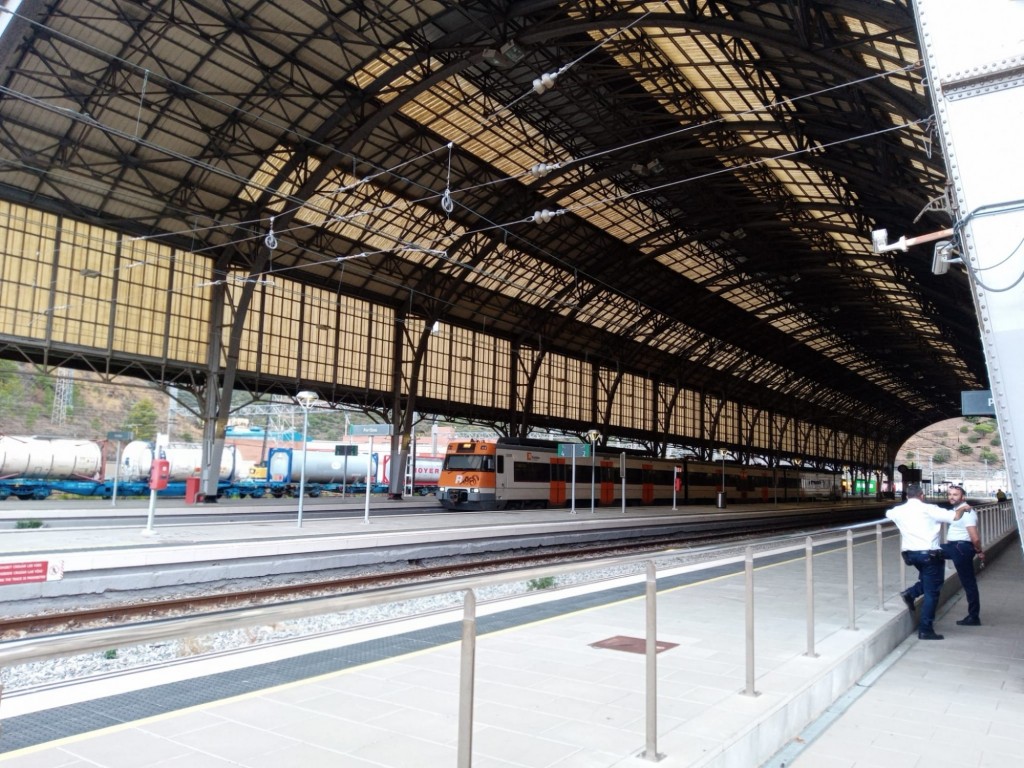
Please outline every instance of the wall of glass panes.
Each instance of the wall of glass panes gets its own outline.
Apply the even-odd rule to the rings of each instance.
[[[168,304],[167,293],[171,280],[171,249],[151,241],[133,243],[131,259],[135,267],[131,269],[119,269],[117,273],[116,298],[113,334],[113,351],[159,358],[164,357]]]
[[[611,394],[609,426],[616,427],[633,428],[646,430],[654,428],[651,397],[652,385],[650,380],[627,373],[620,376],[614,390],[611,390],[616,377],[614,372],[606,369],[601,369],[599,373],[598,398],[599,416],[609,411],[607,399]]]
[[[245,318],[239,352],[239,368],[241,372],[256,372],[273,377],[296,378],[302,315],[302,293],[295,284],[285,280],[275,280],[273,284],[254,285],[251,304]],[[246,274],[238,271],[232,273],[227,289],[229,296],[225,302],[224,331],[224,350],[228,348],[230,330],[234,317],[233,307],[237,304],[237,296],[243,289]]]
[[[312,286],[302,286],[304,297],[304,313],[300,351],[299,379],[315,382],[333,383],[336,377],[335,356],[339,341],[337,317],[338,300],[334,293]]]
[[[395,329],[395,312],[388,307],[369,305],[368,309],[370,318],[366,365],[366,388],[390,393],[391,387],[393,352],[393,344]]]
[[[591,404],[590,365],[582,361],[547,352],[542,360],[539,374],[534,387],[534,409],[536,413],[550,417],[562,417],[587,424],[593,423]]]
[[[370,307],[367,302],[347,297],[339,297],[337,316],[338,327],[337,338],[338,346],[335,376],[338,386],[345,388],[367,388],[369,378],[368,363],[370,328]],[[392,355],[389,350],[388,360]]]
[[[174,360],[186,361],[198,365],[204,365],[207,361],[210,326],[211,299],[208,285],[212,272],[211,263],[208,258],[179,250],[173,253],[173,271],[174,277],[170,295],[170,320],[168,324],[168,357]],[[135,271],[134,263],[125,252],[121,254],[120,271]]]
[[[2,261],[2,279],[0,283],[0,331],[9,335],[46,339],[50,325],[49,319],[54,312],[51,293],[58,221],[56,216],[28,210],[22,207],[0,202],[0,216],[4,225],[0,228],[0,257]]]
[[[775,448],[780,452],[785,453],[791,451],[796,443],[793,435],[792,424],[792,419],[777,414],[773,416],[772,426]]]
[[[54,342],[78,345],[107,350],[111,324],[111,304],[117,272],[117,240],[102,228],[64,219],[62,223],[53,266],[51,301],[55,309],[51,316],[51,328],[49,336]]]
[[[768,433],[769,416],[763,409],[744,407],[740,410],[743,426],[744,441],[753,450],[770,450],[771,444]]]
[[[155,241],[124,238],[105,229],[0,201],[0,333],[9,336],[90,348],[113,354],[138,355],[201,366],[206,364],[210,306],[215,288],[210,285],[211,263],[208,257],[177,251]],[[327,386],[390,393],[395,319],[394,310],[277,277],[273,284],[257,285],[241,342],[240,373],[243,377],[259,372],[307,382],[310,387]],[[835,455],[848,463],[884,462],[886,445],[866,437],[837,434],[827,428],[727,403],[693,390],[681,390],[672,407],[674,389],[658,383],[658,407],[664,431],[680,439],[699,438],[716,443],[744,441],[755,451]],[[515,406],[525,407],[528,377],[539,351],[520,347],[513,361],[512,343],[482,333],[442,324],[431,344],[421,372],[424,397],[505,410],[511,404],[511,365],[519,368]],[[628,429],[653,429],[652,381],[638,375],[625,374],[614,390],[615,372],[601,369],[596,404],[592,399],[593,363],[546,353],[535,384],[533,408],[538,415],[589,424],[602,419],[609,401],[611,424]],[[234,303],[229,296],[222,320],[224,344],[228,341]],[[232,273],[226,291],[237,295],[247,274]]]
[[[0,284],[0,332],[45,342],[80,346],[105,352],[197,363],[205,360],[208,329],[208,297],[197,285],[206,277],[203,261],[153,242],[129,239],[102,228],[7,203],[0,203],[0,256],[3,260],[3,280]],[[175,312],[178,320],[171,323],[167,312]]]
[[[422,396],[447,402],[503,409],[508,407],[508,344],[492,337],[462,328],[441,324],[431,336],[424,366],[421,371],[421,391]]]

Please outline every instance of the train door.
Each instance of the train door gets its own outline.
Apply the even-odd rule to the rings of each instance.
[[[552,457],[550,460],[550,477],[548,495],[548,507],[560,507],[565,505],[568,498],[567,493],[566,482],[567,472],[566,468],[567,464],[565,457]]]
[[[614,480],[615,476],[614,470],[616,465],[614,461],[609,459],[600,459],[597,480],[599,484],[599,503],[603,506],[611,506],[615,499],[616,489]]]
[[[641,464],[642,481],[641,490],[641,500],[644,505],[651,505],[655,499],[654,476],[654,468],[652,464]]]
[[[512,454],[502,450],[500,447],[496,447],[494,457],[495,499],[497,508],[502,509],[509,503],[509,485],[512,481],[511,477],[514,460]]]

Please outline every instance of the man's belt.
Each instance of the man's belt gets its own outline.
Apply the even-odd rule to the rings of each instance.
[[[937,554],[941,554],[942,550],[940,549],[934,549],[930,550],[903,550],[904,553],[911,554],[923,554],[928,555]]]

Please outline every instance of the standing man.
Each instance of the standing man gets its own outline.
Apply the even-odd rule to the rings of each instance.
[[[960,626],[980,626],[980,601],[974,565],[975,554],[984,561],[985,556],[978,529],[977,513],[966,503],[964,487],[952,484],[947,491],[947,497],[953,511],[962,510],[961,518],[950,524],[947,533],[947,541],[942,546],[943,552],[954,564],[967,600],[968,614],[965,618],[956,622]]]
[[[886,517],[894,521],[901,534],[901,555],[906,565],[913,565],[919,571],[919,580],[901,595],[909,610],[913,613],[916,597],[923,595],[918,632],[918,638],[922,640],[942,640],[945,636],[935,633],[933,626],[944,576],[944,558],[939,542],[941,523],[951,523],[962,516],[963,510],[945,510],[935,505],[925,503],[922,486],[918,483],[909,483],[905,490],[907,502],[887,511]]]

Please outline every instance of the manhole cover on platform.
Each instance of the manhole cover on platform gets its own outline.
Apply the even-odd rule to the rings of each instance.
[[[591,644],[589,647],[609,649],[642,654],[646,652],[646,639],[626,636],[613,636],[613,637],[597,642]],[[656,654],[675,647],[679,644],[655,640]]]

